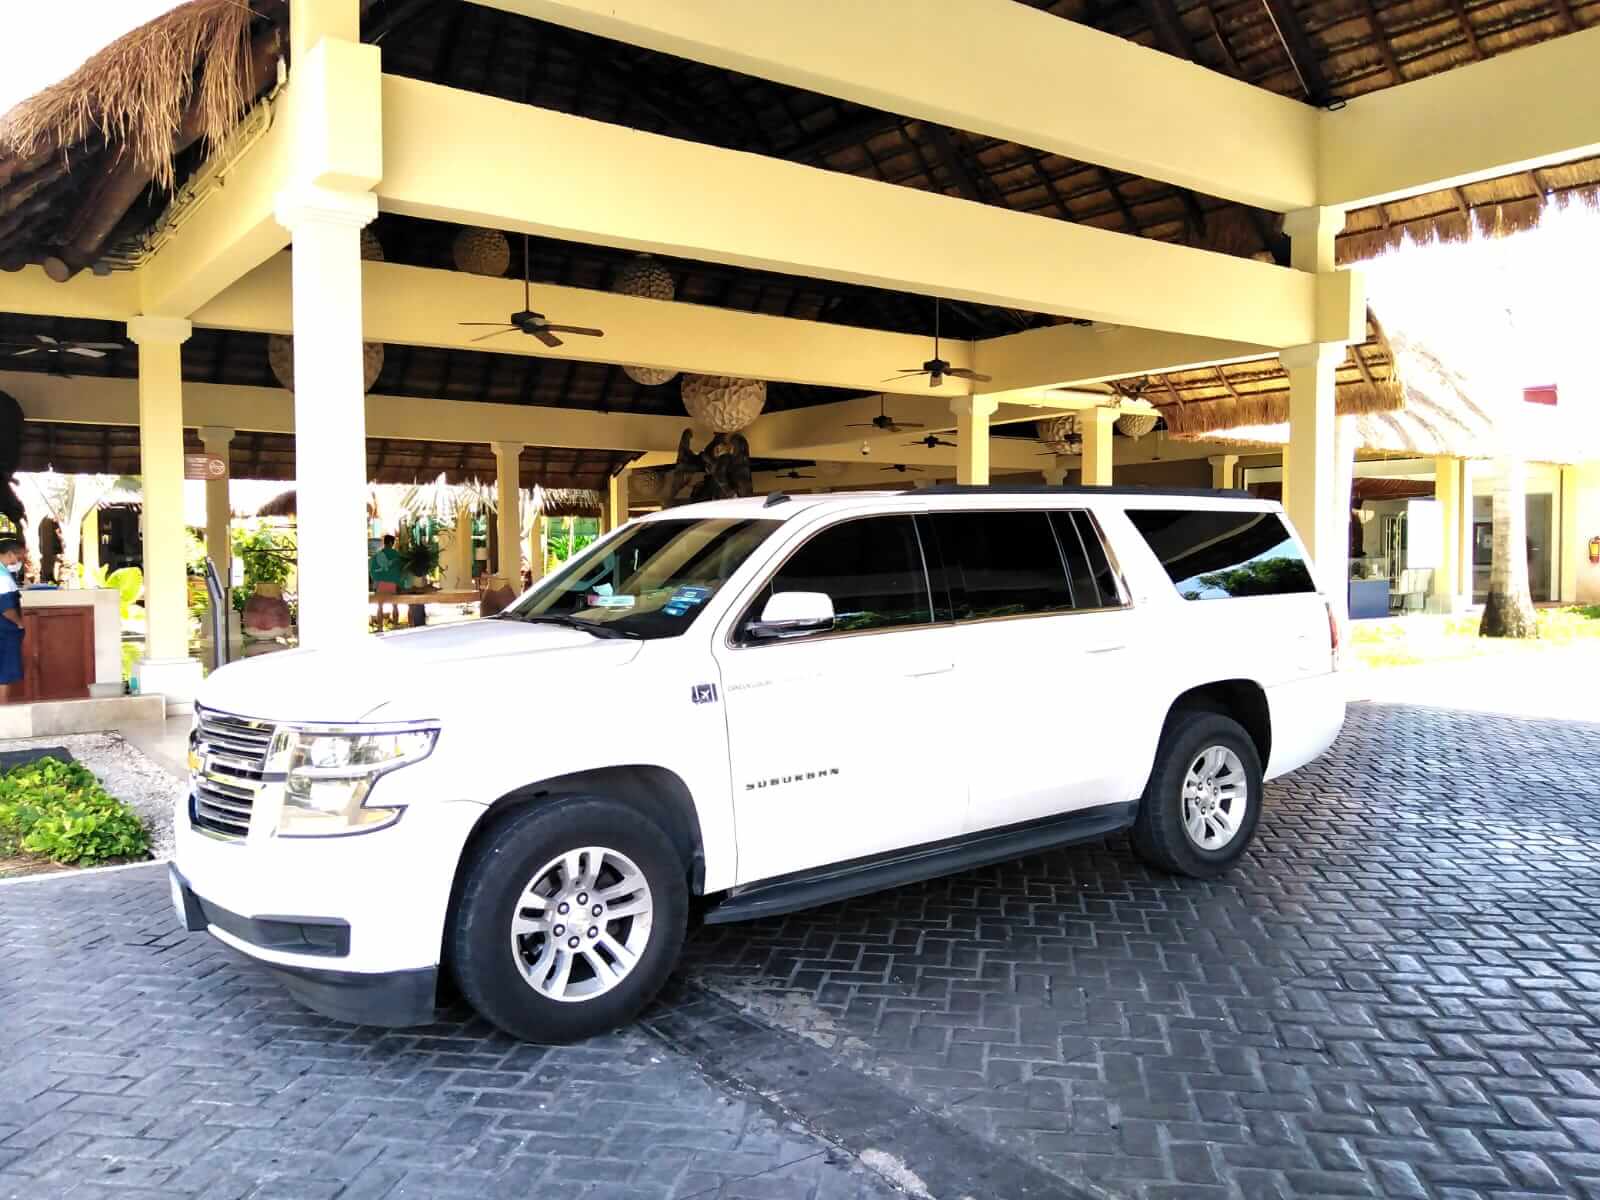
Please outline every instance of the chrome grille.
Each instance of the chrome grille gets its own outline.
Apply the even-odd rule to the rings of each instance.
[[[267,783],[267,761],[275,732],[273,724],[197,707],[197,723],[191,744],[198,763],[192,774],[191,821],[193,825],[223,838],[243,838],[247,834],[256,796]]]

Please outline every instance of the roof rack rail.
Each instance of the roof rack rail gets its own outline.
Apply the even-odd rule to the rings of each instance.
[[[985,484],[935,484],[915,489],[918,495],[1095,495],[1199,497],[1259,498],[1244,490],[1185,487],[1165,487],[1150,485],[1111,485]]]

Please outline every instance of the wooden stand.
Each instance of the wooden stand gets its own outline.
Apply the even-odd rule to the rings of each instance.
[[[23,680],[0,688],[0,702],[14,703],[88,698],[95,677],[94,614],[90,607],[45,608],[29,611],[24,606]]]

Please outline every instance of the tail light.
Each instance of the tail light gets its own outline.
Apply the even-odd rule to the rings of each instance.
[[[1341,632],[1339,620],[1330,603],[1325,603],[1328,621],[1330,642],[1330,651],[1334,669],[1338,669],[1341,649]]]

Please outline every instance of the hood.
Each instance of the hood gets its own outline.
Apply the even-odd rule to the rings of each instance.
[[[580,630],[499,620],[480,620],[367,638],[338,649],[281,651],[227,665],[206,678],[196,699],[200,705],[243,716],[275,721],[351,722],[370,719],[419,720],[443,715],[440,698],[498,683],[501,678],[515,678],[520,686],[547,687],[551,674],[590,673],[630,662],[643,646],[641,641],[598,638]]]

